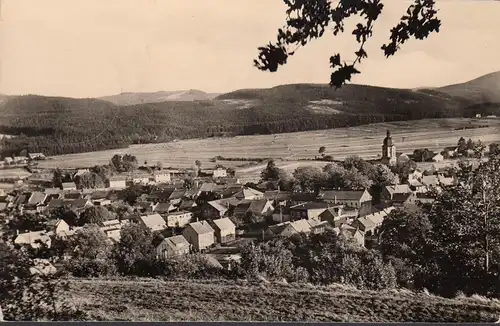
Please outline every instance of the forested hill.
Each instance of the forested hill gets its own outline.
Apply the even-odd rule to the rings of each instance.
[[[23,135],[13,140],[2,140],[2,152],[3,156],[15,154],[23,149],[33,152],[41,151],[49,155],[83,152],[123,147],[136,143],[161,142],[186,138],[208,137],[221,132],[240,135],[278,133],[341,127],[387,121],[429,118],[458,117],[464,115],[464,101],[451,96],[437,96],[423,92],[358,85],[349,85],[337,90],[326,85],[296,84],[280,86],[268,89],[241,90],[221,95],[212,100],[192,101],[172,101],[121,106],[99,99],[78,99],[30,95],[24,96],[11,96],[0,102],[0,134]]]

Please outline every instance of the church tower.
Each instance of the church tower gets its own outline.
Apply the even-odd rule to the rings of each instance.
[[[396,153],[396,148],[393,143],[391,135],[390,130],[387,130],[387,135],[383,142],[382,149],[382,156],[381,163],[388,165],[395,165],[397,160]]]

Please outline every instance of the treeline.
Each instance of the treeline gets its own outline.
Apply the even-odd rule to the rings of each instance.
[[[104,101],[92,99],[75,99],[35,96],[22,96],[13,98],[2,104],[2,119],[0,123],[0,133],[20,136],[1,140],[2,156],[10,156],[24,149],[33,152],[42,152],[48,155],[76,153],[125,147],[136,144],[171,141],[175,139],[198,138],[212,136],[216,132],[231,135],[269,134],[335,128],[411,119],[456,117],[463,116],[459,104],[452,101],[444,101],[414,92],[356,85],[336,92],[322,86],[296,86],[291,85],[255,93],[248,107],[241,107],[222,100],[209,101],[152,103],[122,107]],[[318,114],[309,108],[312,102],[330,98],[341,104],[336,114]]]

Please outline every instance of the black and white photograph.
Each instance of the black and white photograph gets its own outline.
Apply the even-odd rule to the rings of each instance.
[[[0,0],[0,322],[157,322],[500,323],[500,0]]]

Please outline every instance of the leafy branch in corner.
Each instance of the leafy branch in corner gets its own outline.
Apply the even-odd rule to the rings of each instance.
[[[352,32],[360,46],[355,52],[355,60],[349,64],[343,61],[339,52],[330,57],[330,67],[334,69],[330,79],[330,85],[338,89],[347,82],[351,80],[352,76],[361,72],[354,67],[369,55],[364,48],[367,41],[372,35],[374,23],[382,13],[384,6],[381,0],[337,0],[337,5],[332,7],[333,0],[283,0],[288,7],[286,11],[286,25],[278,30],[277,42],[258,48],[259,56],[253,63],[258,69],[265,71],[276,72],[279,66],[286,64],[288,57],[293,56],[299,47],[307,45],[311,40],[321,38],[329,26],[333,25],[333,36],[344,32],[344,21],[353,16],[359,16],[364,19],[364,23],[358,23]],[[414,0],[398,24],[390,30],[390,41],[381,47],[386,57],[392,56],[399,50],[401,45],[411,38],[422,40],[434,32],[439,32],[441,21],[436,17],[435,0]]]

